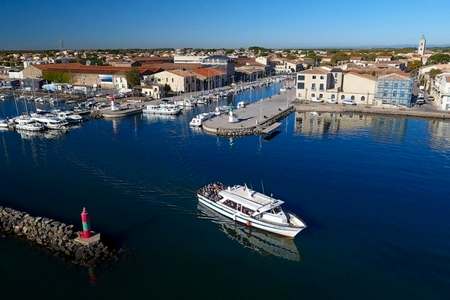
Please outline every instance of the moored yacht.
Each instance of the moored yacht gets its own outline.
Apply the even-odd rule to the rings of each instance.
[[[83,117],[70,111],[61,111],[56,114],[57,118],[63,121],[73,124],[81,123],[83,121]]]
[[[147,105],[145,109],[144,108],[143,113],[152,114],[171,115],[177,115],[182,112],[181,111],[181,110],[177,105],[173,104],[162,104],[158,105]]]
[[[205,120],[209,119],[212,115],[211,113],[201,113],[194,117],[190,122],[190,126],[198,127],[202,126],[202,124]]]
[[[67,128],[68,122],[65,121],[57,118],[49,118],[44,124],[46,128],[54,130],[63,130]]]
[[[270,232],[291,238],[293,238],[306,227],[305,223],[298,217],[291,213],[283,211],[281,207],[285,202],[263,194],[250,189],[246,186],[237,185],[230,187],[226,187],[220,183],[214,183],[206,186],[197,191],[197,195],[199,202],[219,213],[233,220],[248,226],[253,227]]]
[[[16,123],[17,123],[15,127],[17,130],[32,131],[41,131],[45,129],[45,127],[41,124],[30,119],[26,120],[28,119],[23,118],[18,121],[16,119]]]

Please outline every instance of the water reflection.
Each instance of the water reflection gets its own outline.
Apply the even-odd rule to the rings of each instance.
[[[296,112],[295,119],[295,132],[303,135],[320,137],[330,134],[343,134],[354,133],[362,129],[368,129],[376,140],[383,140],[387,139],[401,142],[404,140],[407,130],[408,119],[391,117],[377,116],[355,113],[326,113],[310,112],[300,113]]]
[[[427,124],[429,124],[428,129],[430,136],[430,145],[432,148],[439,149],[443,148],[447,149],[450,148],[450,121],[432,120]]]
[[[295,132],[303,135],[314,136],[319,136],[329,134],[336,134],[340,132],[346,132],[360,129],[361,128],[365,128],[370,127],[373,119],[371,116],[360,114],[327,113],[309,112],[302,113],[296,112],[295,115]]]
[[[21,137],[23,139],[55,139],[60,138],[67,134],[68,130],[52,130],[41,132],[35,132],[27,131],[17,130],[17,132]]]
[[[252,228],[248,228],[230,220],[205,206],[199,203],[198,206],[199,214],[199,218],[203,219],[207,219],[219,225],[219,229],[224,233],[232,240],[236,241],[244,247],[252,250],[262,255],[269,255],[293,261],[300,261],[300,254],[294,240],[281,237]]]
[[[146,114],[144,113],[143,115],[143,119],[149,123],[154,123],[162,121],[172,121],[177,119],[178,118],[177,116],[169,115],[148,114]]]

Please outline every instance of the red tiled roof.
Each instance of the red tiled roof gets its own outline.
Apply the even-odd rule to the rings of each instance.
[[[106,66],[88,65],[84,65],[77,63],[69,63],[65,64],[48,64],[32,65],[42,71],[58,71],[76,73],[99,74],[116,74],[125,73],[133,69],[130,67],[122,67]],[[161,68],[150,66],[144,66],[137,68],[141,74],[148,74],[155,73],[161,70]]]
[[[176,69],[172,70],[168,70],[166,71],[176,75],[184,77],[194,77],[196,76],[195,73],[194,73],[190,71],[179,69]]]
[[[301,72],[301,73],[306,74],[328,74],[328,71],[325,70],[320,68],[312,68],[314,69],[309,69]]]
[[[200,68],[192,70],[192,72],[203,77],[209,77],[222,76],[226,75],[226,71],[222,69],[214,68]]]

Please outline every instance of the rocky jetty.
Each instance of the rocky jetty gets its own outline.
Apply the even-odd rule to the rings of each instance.
[[[94,244],[87,246],[76,242],[75,240],[78,236],[73,225],[68,225],[55,220],[43,217],[34,217],[26,213],[9,208],[0,207],[0,232],[6,235],[12,235],[31,242],[36,245],[47,250],[51,253],[75,264],[83,266],[95,266],[112,262],[118,259],[118,251],[100,241]]]

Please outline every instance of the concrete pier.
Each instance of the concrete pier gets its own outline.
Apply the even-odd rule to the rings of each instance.
[[[289,90],[288,92],[265,99],[249,104],[245,108],[241,108],[234,111],[235,114],[238,119],[238,122],[232,123],[228,122],[228,114],[224,114],[205,121],[202,125],[203,130],[208,133],[223,136],[237,136],[262,134],[266,128],[289,114],[293,111],[293,107],[290,103],[291,99],[293,98],[294,90]]]

